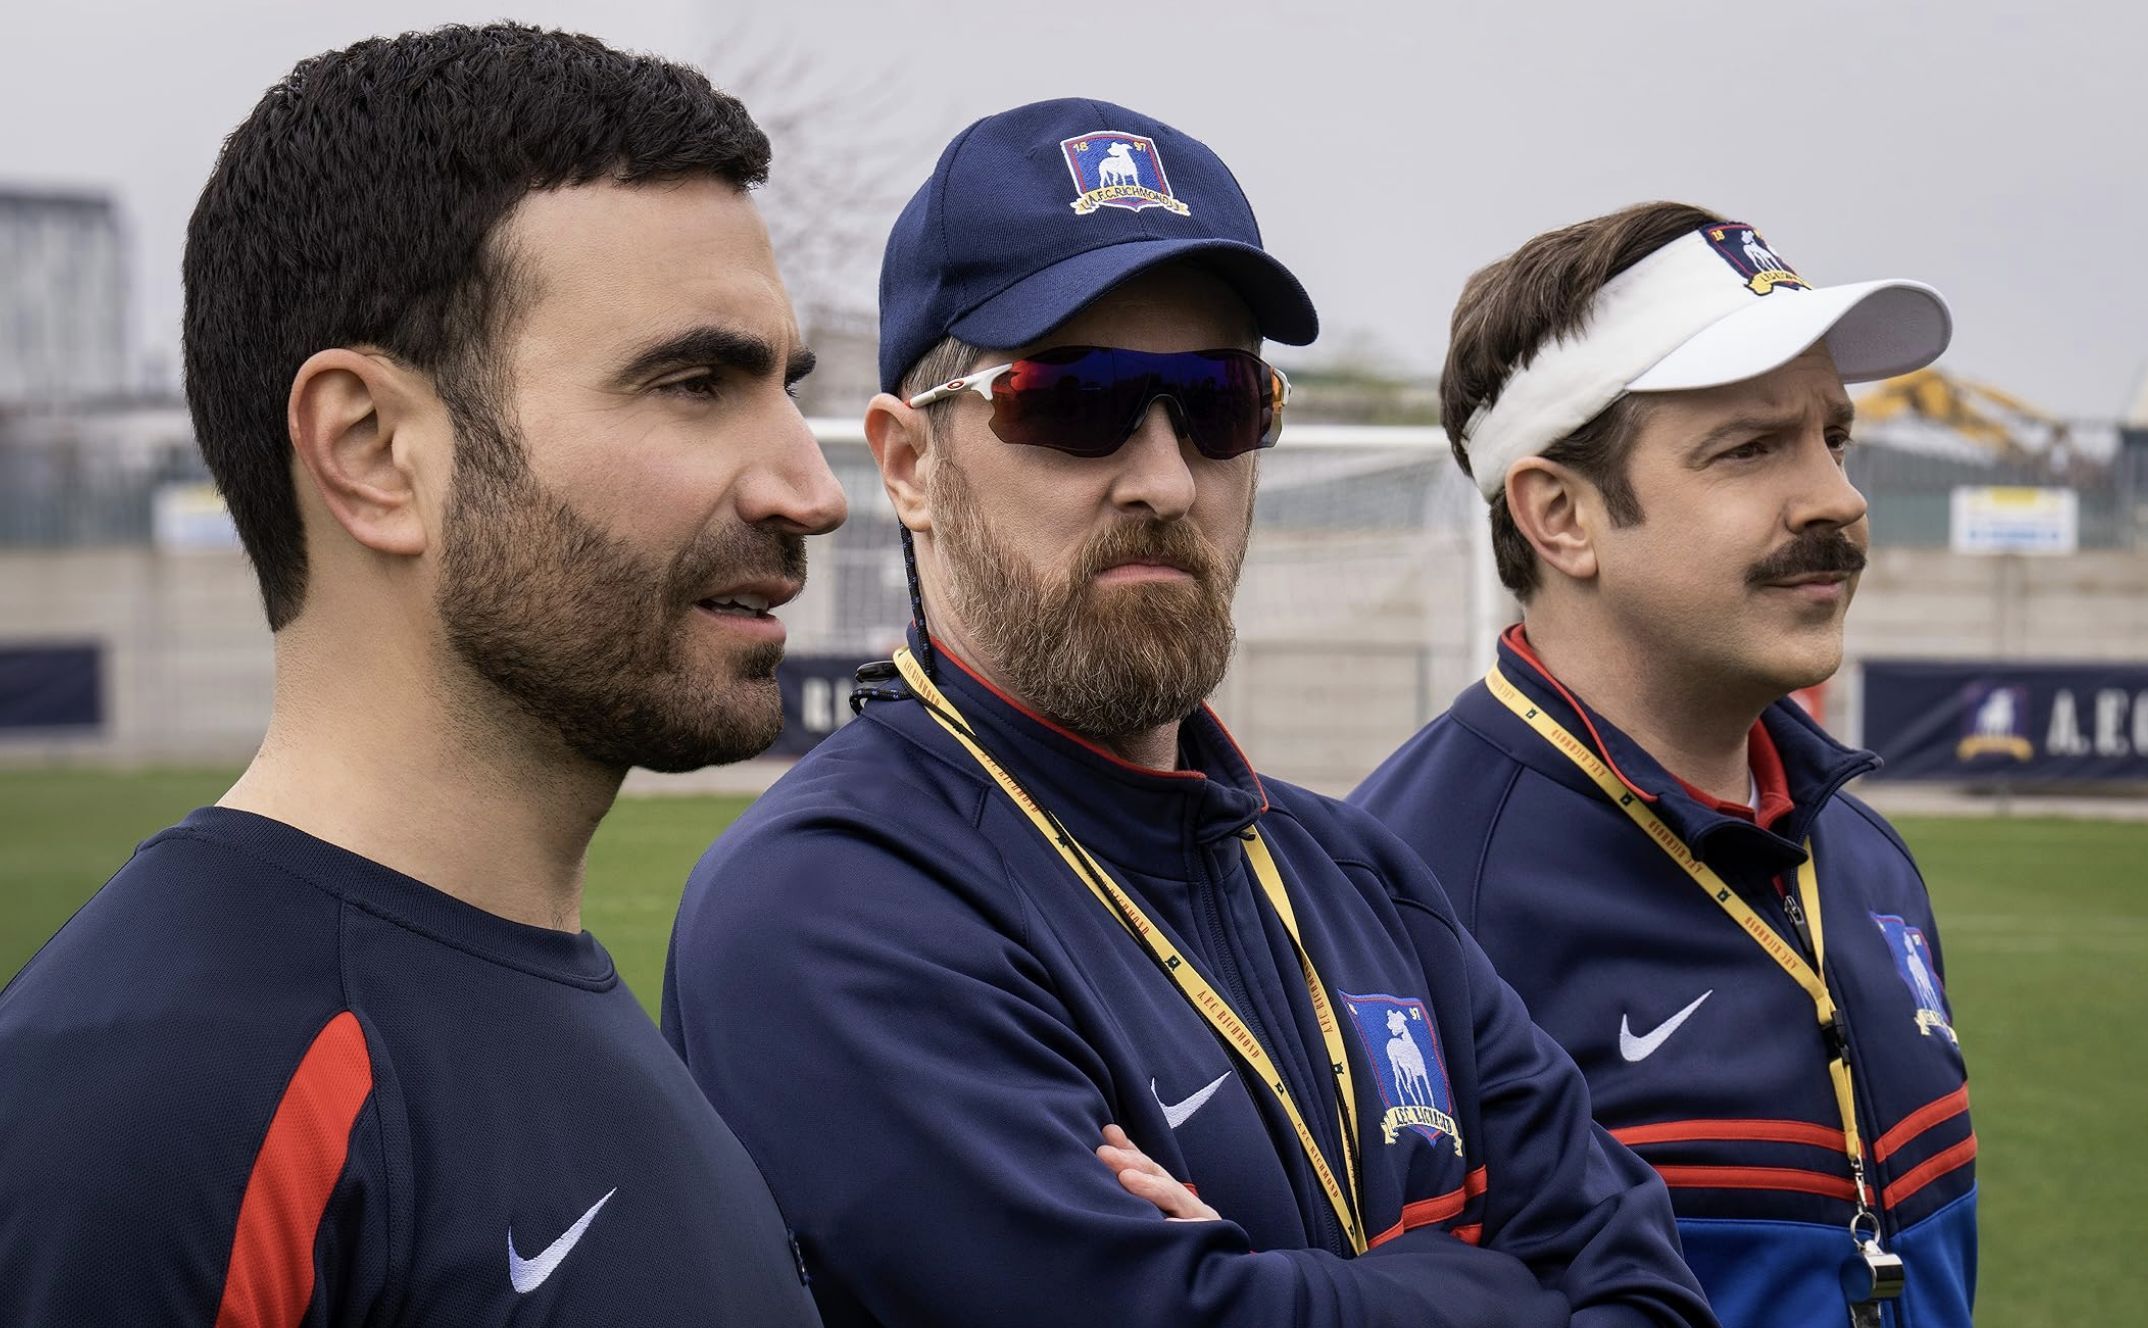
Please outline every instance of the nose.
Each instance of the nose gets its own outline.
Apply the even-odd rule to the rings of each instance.
[[[1792,530],[1799,530],[1816,525],[1847,527],[1862,522],[1868,511],[1867,501],[1848,476],[1845,458],[1829,447],[1824,439],[1816,439],[1804,449],[1805,457],[1799,472],[1799,482],[1787,519]]]
[[[742,477],[738,497],[739,517],[748,524],[765,525],[799,535],[824,534],[838,527],[847,517],[847,499],[819,444],[802,415],[786,397],[786,407],[771,423],[772,433],[750,471]]]
[[[1113,457],[1119,468],[1110,491],[1113,505],[1170,521],[1187,515],[1193,504],[1197,487],[1187,453],[1192,447],[1190,440],[1182,441],[1172,414],[1173,407],[1161,398],[1150,404],[1138,428]]]

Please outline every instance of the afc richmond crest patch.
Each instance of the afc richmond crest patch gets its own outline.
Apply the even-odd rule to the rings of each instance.
[[[1070,205],[1078,215],[1088,215],[1105,206],[1136,210],[1159,206],[1177,215],[1190,215],[1189,206],[1174,196],[1154,141],[1146,137],[1113,131],[1104,131],[1063,140],[1060,145],[1076,184],[1077,196]]]
[[[1767,246],[1752,227],[1743,223],[1727,223],[1703,228],[1702,233],[1714,250],[1738,273],[1752,293],[1763,296],[1778,288],[1810,290],[1809,284]]]
[[[1929,942],[1921,930],[1895,915],[1873,914],[1873,919],[1883,934],[1899,976],[1908,988],[1917,1006],[1915,1020],[1921,1035],[1930,1036],[1936,1031],[1958,1046],[1958,1038],[1951,1025],[1950,1014],[1938,981]]]
[[[1360,995],[1338,992],[1366,1051],[1385,1109],[1380,1126],[1385,1143],[1394,1144],[1404,1129],[1414,1130],[1433,1143],[1447,1137],[1459,1157],[1464,1150],[1455,1118],[1453,1096],[1434,1021],[1421,1001],[1380,994]]]

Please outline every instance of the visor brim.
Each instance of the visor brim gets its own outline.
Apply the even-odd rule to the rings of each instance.
[[[1630,392],[1685,391],[1742,382],[1777,369],[1824,339],[1842,380],[1848,384],[1898,376],[1929,365],[1944,353],[1951,338],[1951,313],[1942,295],[1926,284],[1903,280],[1883,280],[1798,291],[1778,291],[1703,328],[1627,385]]]

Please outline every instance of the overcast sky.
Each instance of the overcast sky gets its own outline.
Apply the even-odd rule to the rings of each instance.
[[[2124,409],[2148,365],[2148,253],[2148,109],[2139,62],[2148,45],[2148,5],[1818,2],[1765,6],[1542,0],[1499,3],[1160,3],[960,4],[571,0],[487,5],[399,0],[360,6],[233,0],[71,0],[14,9],[0,45],[0,182],[105,187],[118,194],[134,238],[135,329],[142,352],[175,361],[183,225],[222,137],[296,59],[372,34],[504,16],[563,26],[703,65],[715,79],[783,44],[809,53],[831,87],[876,86],[884,101],[860,127],[905,179],[921,181],[946,140],[968,120],[1034,98],[1078,93],[1133,105],[1210,142],[1241,177],[1274,250],[1301,276],[1323,313],[1323,355],[1380,350],[1393,368],[1436,369],[1452,302],[1466,274],[1540,230],[1648,197],[1684,198],[1756,223],[1773,246],[1818,282],[1910,275],[1940,286],[1954,305],[1958,333],[1945,365],[2063,414],[2106,418]],[[859,301],[871,303],[870,263],[855,279]]]

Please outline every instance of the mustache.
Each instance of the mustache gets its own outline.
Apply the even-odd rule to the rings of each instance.
[[[742,523],[706,533],[675,557],[668,578],[673,603],[687,609],[697,602],[712,584],[722,580],[741,580],[774,577],[803,584],[807,576],[807,555],[803,536]]]
[[[1078,561],[1074,575],[1076,583],[1085,583],[1108,568],[1131,561],[1151,561],[1174,566],[1203,581],[1215,574],[1219,559],[1207,540],[1187,522],[1149,518],[1110,526],[1091,540]]]
[[[1801,534],[1750,568],[1746,575],[1747,586],[1754,589],[1795,576],[1828,573],[1857,574],[1866,567],[1866,553],[1839,528],[1813,528]]]

